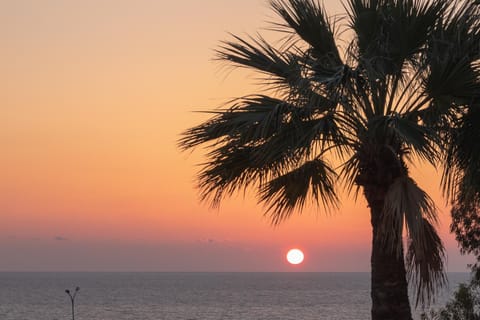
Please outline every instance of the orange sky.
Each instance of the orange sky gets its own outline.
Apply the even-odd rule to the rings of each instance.
[[[273,16],[264,0],[229,1],[225,0],[196,1],[110,0],[57,1],[13,0],[0,2],[0,71],[0,142],[3,150],[0,159],[0,270],[93,270],[208,271],[369,271],[370,239],[369,213],[364,202],[346,198],[340,211],[330,216],[311,208],[274,229],[262,215],[263,210],[251,196],[232,198],[217,211],[199,203],[193,180],[202,152],[180,153],[175,142],[183,130],[200,122],[204,116],[192,112],[216,107],[229,98],[253,92],[252,77],[244,72],[229,73],[217,63],[212,62],[214,47],[231,32],[241,34],[257,32]],[[449,251],[449,271],[464,270],[468,259],[459,256],[452,236],[448,232],[448,212],[438,192],[438,181],[432,169],[418,168],[414,173],[420,185],[429,191],[441,209],[441,234]],[[292,246],[304,248],[306,255],[305,263],[294,268],[285,264],[283,254]],[[326,6],[332,14],[343,11],[336,0]]]

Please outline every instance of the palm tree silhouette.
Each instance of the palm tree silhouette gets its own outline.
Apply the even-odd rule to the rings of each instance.
[[[338,207],[339,201],[336,191],[340,185],[351,193],[363,193],[370,209],[373,234],[371,264],[372,319],[412,319],[408,295],[407,279],[416,287],[416,304],[428,304],[446,280],[444,270],[444,247],[434,228],[437,218],[435,204],[410,176],[407,163],[420,160],[444,167],[442,186],[448,198],[455,201],[458,190],[469,184],[465,164],[478,168],[480,154],[465,152],[476,147],[465,143],[458,148],[459,137],[468,119],[478,121],[469,115],[479,108],[480,84],[479,46],[480,42],[479,9],[474,1],[380,0],[345,0],[347,14],[342,18],[328,17],[323,6],[314,0],[271,0],[271,7],[283,20],[271,28],[284,36],[276,47],[260,36],[246,37],[232,36],[232,40],[223,42],[217,52],[217,58],[235,66],[253,69],[261,74],[262,94],[244,96],[232,101],[225,107],[211,111],[212,118],[184,132],[179,142],[181,149],[190,149],[203,144],[208,149],[207,160],[197,177],[202,199],[217,207],[223,198],[248,187],[256,188],[260,203],[265,203],[273,224],[278,224],[310,201],[326,209]],[[352,41],[342,47],[335,42],[346,29],[353,34]],[[402,239],[405,226],[407,241],[405,252]],[[477,136],[471,139],[480,139],[479,130],[473,130]]]

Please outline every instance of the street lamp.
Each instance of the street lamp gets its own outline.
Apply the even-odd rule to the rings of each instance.
[[[75,319],[74,312],[74,301],[77,294],[80,289],[81,288],[77,286],[75,289],[75,291],[72,295],[69,289],[66,289],[65,291],[69,296],[71,301],[72,319],[73,320]]]

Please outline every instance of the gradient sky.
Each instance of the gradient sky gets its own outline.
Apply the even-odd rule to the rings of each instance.
[[[250,194],[235,197],[225,202],[218,211],[200,203],[194,181],[197,165],[202,159],[202,149],[192,153],[181,153],[175,145],[181,131],[206,119],[203,115],[192,112],[216,107],[229,98],[254,92],[253,77],[244,71],[230,72],[217,62],[212,62],[213,52],[220,40],[228,39],[227,31],[239,34],[256,33],[274,18],[265,0],[187,0],[183,1],[151,0],[83,0],[79,1],[47,0],[0,0],[0,146],[0,271],[108,270],[123,271],[369,271],[371,232],[368,211],[363,200],[354,203],[353,198],[346,196],[340,210],[329,215],[312,207],[274,229],[263,215],[263,209]],[[463,271],[470,259],[460,256],[453,236],[448,232],[449,212],[438,190],[438,176],[434,169],[420,165],[411,169],[420,186],[430,192],[440,209],[440,233],[448,250],[448,271]],[[285,262],[284,255],[291,246],[305,250],[306,260],[301,266],[292,267]],[[330,13],[343,12],[338,1],[325,1]]]

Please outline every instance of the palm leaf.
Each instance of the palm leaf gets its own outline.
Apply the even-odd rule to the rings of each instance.
[[[348,0],[347,5],[351,28],[355,31],[358,51],[358,60],[363,66],[372,71],[371,75],[382,78],[386,75],[402,74],[403,64],[407,61],[415,62],[417,53],[420,53],[430,34],[432,28],[442,16],[446,6],[446,1],[433,1],[415,0],[398,1],[376,0]]]
[[[285,31],[292,32],[305,42],[308,48],[302,52],[303,76],[310,81],[297,81],[296,87],[298,87],[304,96],[308,97],[311,92],[321,92],[335,105],[337,102],[339,86],[345,78],[346,74],[349,69],[342,61],[335,39],[335,26],[326,15],[324,8],[317,1],[311,0],[273,0],[271,3],[273,9],[286,23],[276,25],[280,26],[280,31]],[[307,86],[307,90],[301,88]]]
[[[209,201],[213,206],[217,206],[223,197],[257,182],[261,184],[266,180],[276,176],[297,166],[299,162],[305,161],[330,146],[340,149],[345,143],[341,143],[342,136],[331,114],[303,119],[302,109],[298,109],[299,114],[291,113],[286,117],[282,115],[280,120],[267,113],[261,115],[247,116],[241,115],[242,122],[233,117],[229,125],[222,124],[222,129],[227,127],[228,131],[219,130],[212,135],[207,132],[208,139],[216,137],[217,141],[212,152],[207,154],[209,161],[203,166],[199,175],[199,187],[202,191],[201,196],[202,200]],[[197,132],[193,132],[193,136],[199,138],[190,142],[183,142],[191,144],[207,140]],[[223,134],[223,138],[219,138],[217,133]],[[245,122],[244,119],[250,119],[251,123]],[[187,136],[184,141],[189,141]]]
[[[311,0],[272,0],[271,5],[275,12],[284,19],[286,23],[285,27],[290,28],[302,39],[311,46],[314,57],[322,62],[322,66],[327,69],[343,64],[335,42],[334,31],[334,27],[327,17],[324,8],[315,1]]]
[[[416,243],[419,248],[423,247],[422,243],[423,239],[421,234],[423,218],[436,222],[436,209],[435,205],[429,196],[421,189],[415,183],[409,176],[403,176],[397,178],[389,188],[385,198],[384,217],[388,228],[397,230],[398,228],[402,229],[404,222],[411,237]],[[396,249],[397,252],[401,252],[401,242],[392,242],[392,249]]]
[[[356,154],[355,154],[342,164],[340,174],[342,181],[345,186],[346,190],[349,195],[353,190],[355,185],[356,187],[353,193],[355,201],[358,196],[360,190],[360,186],[356,181],[359,174],[359,164],[360,160],[358,158]]]
[[[247,187],[261,179],[265,176],[267,170],[260,168],[253,164],[252,158],[253,148],[251,147],[239,146],[233,143],[230,143],[216,149],[208,154],[209,161],[203,164],[202,168],[198,176],[198,187],[201,192],[201,200],[210,203],[212,207],[217,207],[223,198],[232,194],[236,191]]]
[[[441,286],[444,280],[444,248],[432,225],[437,222],[436,208],[431,198],[409,177],[405,176],[396,179],[389,189],[385,199],[383,226],[384,239],[387,247],[399,254],[403,253],[401,237],[403,226],[405,225],[409,240],[409,248],[407,252],[407,262],[409,274],[417,288],[417,302],[428,303],[435,293],[435,289]]]
[[[216,140],[223,137],[232,138],[240,136],[244,142],[265,138],[274,133],[287,116],[291,113],[296,113],[298,117],[306,118],[310,116],[307,109],[302,109],[290,104],[283,100],[263,95],[254,95],[244,97],[234,100],[232,105],[227,109],[211,112],[216,115],[206,122],[198,126],[189,129],[183,133],[183,137],[179,142],[180,147],[187,149],[195,147],[201,144]]]
[[[480,94],[480,85],[478,77],[479,71],[478,59],[480,58],[480,27],[479,23],[480,7],[472,1],[454,1],[452,5],[455,9],[444,15],[444,21],[438,25],[432,34],[425,51],[424,58],[424,63],[428,66],[429,70],[424,81],[425,90],[433,100],[447,100],[458,103],[470,102],[469,99]]]
[[[406,146],[422,159],[429,161],[433,165],[435,165],[438,158],[437,146],[441,142],[435,130],[416,121],[412,121],[406,117],[401,117],[394,115],[393,117],[389,117],[389,125],[395,133],[395,136]]]
[[[456,58],[448,56],[442,60],[438,59],[429,63],[430,71],[424,82],[424,90],[437,104],[433,106],[444,106],[446,101],[448,109],[453,101],[459,104],[469,103],[471,98],[480,95],[480,83],[478,79],[478,75],[480,70],[478,64],[474,64],[468,57]]]
[[[276,133],[272,135],[261,144],[258,145],[258,151],[256,159],[263,163],[273,163],[277,162],[286,155],[298,156],[306,158],[311,154],[320,153],[330,145],[336,148],[342,147],[345,143],[341,143],[342,137],[332,114],[328,114],[321,117],[307,120],[295,119],[291,119],[288,123],[284,124],[278,129]]]
[[[277,224],[286,219],[292,214],[294,208],[301,210],[309,196],[312,198],[314,204],[322,203],[327,208],[335,206],[338,201],[337,195],[334,190],[336,175],[327,163],[320,159],[316,159],[304,163],[299,167],[269,181],[261,188],[261,201],[269,204],[268,211],[270,214],[273,224]]]
[[[480,106],[476,103],[470,106],[456,122],[456,127],[451,129],[450,141],[448,141],[445,166],[443,176],[444,190],[449,197],[454,199],[455,202],[462,203],[472,203],[480,194],[480,150],[477,146],[480,139]]]
[[[264,39],[259,35],[257,39],[250,37],[248,41],[232,34],[235,41],[224,41],[222,46],[217,51],[217,57],[218,59],[230,62],[239,67],[253,68],[254,70],[265,74],[272,79],[273,83],[280,84],[294,84],[298,82],[301,77],[302,68],[300,64],[300,58],[295,55],[291,52],[285,51],[280,51],[272,46]]]
[[[423,234],[424,242],[423,248],[417,248],[415,241],[410,240],[406,256],[406,261],[407,271],[409,279],[409,283],[414,285],[416,288],[415,296],[416,306],[420,305],[425,306],[432,302],[438,289],[445,285],[447,280],[444,268],[445,254],[442,242],[431,223],[425,217],[421,223],[422,229],[419,231]]]
[[[182,134],[184,136],[179,141],[179,146],[183,149],[193,148],[201,144],[217,140],[223,137],[230,139],[241,137],[241,141],[245,143],[268,138],[280,129],[281,125],[295,119],[305,120],[320,116],[329,108],[329,104],[325,105],[325,101],[316,100],[317,104],[310,104],[305,106],[301,106],[294,105],[284,100],[271,97],[264,95],[252,95],[239,98],[234,100],[229,108],[225,109],[206,113],[214,114],[215,116],[200,125],[189,129]]]

